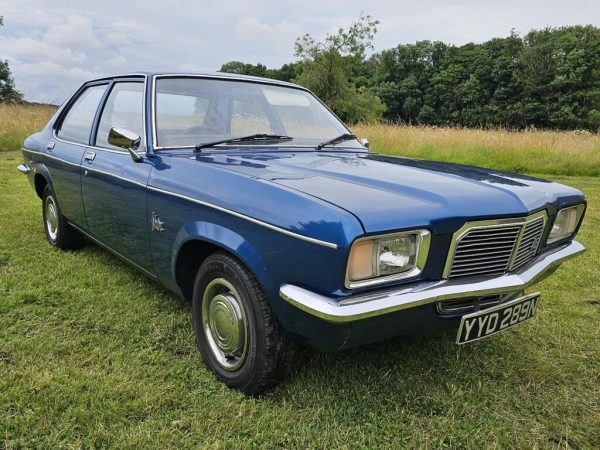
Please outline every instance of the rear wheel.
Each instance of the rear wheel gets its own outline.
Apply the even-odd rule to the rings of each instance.
[[[224,383],[249,395],[259,394],[279,380],[286,370],[292,356],[292,345],[272,313],[270,306],[258,282],[245,266],[231,256],[221,251],[208,257],[198,270],[193,293],[193,304],[194,324],[198,346],[205,364]]]
[[[51,245],[62,250],[74,250],[82,247],[84,243],[84,239],[82,235],[70,225],[66,221],[59,210],[55,195],[48,184],[44,189],[42,198],[43,220],[44,228],[47,239]]]

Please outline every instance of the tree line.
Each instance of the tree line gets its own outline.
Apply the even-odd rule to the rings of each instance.
[[[21,101],[23,97],[22,93],[16,89],[14,83],[7,60],[0,60],[0,102],[6,102]],[[3,25],[3,16],[0,16],[0,27],[4,26]]]
[[[522,36],[513,31],[507,37],[495,38],[483,43],[474,43],[458,46],[436,41],[420,41],[413,44],[405,44],[368,55],[379,22],[368,16],[363,16],[347,29],[342,28],[320,41],[307,34],[296,40],[294,53],[297,59],[278,68],[268,68],[262,64],[249,64],[234,60],[224,64],[219,71],[252,75],[298,83],[310,89],[347,122],[383,120],[415,124],[481,127],[584,129],[596,132],[600,127],[600,28],[590,25],[533,30]]]

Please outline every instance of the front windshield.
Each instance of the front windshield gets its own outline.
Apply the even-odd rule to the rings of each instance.
[[[207,142],[258,134],[289,136],[294,139],[283,143],[274,141],[271,145],[314,146],[348,132],[345,126],[312,95],[304,90],[289,87],[234,80],[199,78],[163,77],[156,79],[155,102],[157,147],[190,147]],[[356,140],[345,141],[341,146],[362,148]]]

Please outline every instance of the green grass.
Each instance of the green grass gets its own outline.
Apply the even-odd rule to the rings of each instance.
[[[190,306],[93,244],[76,253],[57,252],[46,243],[41,222],[41,205],[25,178],[14,170],[21,158],[18,151],[0,153],[0,449],[108,447],[115,448],[255,447],[259,448],[500,447],[600,448],[600,236],[600,184],[596,178],[554,178],[584,190],[591,204],[580,237],[589,252],[566,265],[539,286],[543,296],[538,318],[497,336],[459,349],[449,335],[398,339],[336,354],[301,350],[285,383],[260,399],[250,399],[223,386],[204,368],[194,345]]]

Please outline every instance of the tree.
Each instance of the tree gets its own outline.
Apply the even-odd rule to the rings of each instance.
[[[0,60],[0,102],[15,102],[22,101],[23,97],[22,93],[15,88],[14,81],[11,74],[7,60]],[[3,24],[3,16],[0,16],[0,28]]]
[[[440,42],[420,41],[414,44],[403,44],[391,49],[385,50],[371,57],[370,61],[377,66],[372,78],[372,90],[385,102],[387,109],[385,116],[389,120],[411,123],[419,122],[422,109],[424,105],[425,95],[430,83],[432,74],[439,69],[441,58],[445,51],[446,46]]]
[[[364,69],[367,50],[372,49],[372,40],[377,30],[376,26],[379,22],[364,14],[357,22],[352,23],[348,29],[341,28],[334,34],[327,34],[323,41],[318,41],[313,37],[307,34],[297,39],[295,43],[295,56],[300,58],[303,64],[302,71],[293,81],[306,87],[311,90],[345,121],[351,122],[379,120],[385,111],[385,105],[375,94],[362,83],[358,84],[356,80]]]
[[[279,69],[269,69],[261,63],[253,64],[244,63],[239,61],[231,61],[222,65],[219,70],[220,72],[263,77],[285,81],[290,81],[301,73],[302,69],[302,63],[298,62],[285,64]]]
[[[599,125],[596,115],[600,108],[600,28],[589,26],[573,26],[530,31],[524,38],[525,46],[521,56],[523,69],[519,76],[523,84],[525,121],[544,127],[563,128],[587,128],[596,131]]]
[[[245,63],[238,61],[231,61],[222,65],[219,71],[221,72],[237,74],[264,77],[267,71],[267,67],[259,63],[254,65]]]
[[[373,54],[366,60],[366,53],[371,49],[378,22],[367,16],[361,16],[360,20],[349,27],[327,35],[322,42],[306,34],[296,41],[295,52],[300,61],[271,70],[264,66],[232,62],[222,66],[228,71],[259,75],[299,83],[311,89],[343,119],[350,122],[384,118],[393,121],[439,125],[454,125],[478,127],[497,126],[520,128],[531,126],[542,128],[587,129],[595,132],[600,129],[600,28],[590,25],[533,30],[522,37],[513,30],[506,38],[495,38],[483,43],[454,46],[440,42],[420,41],[413,44],[405,44]]]

